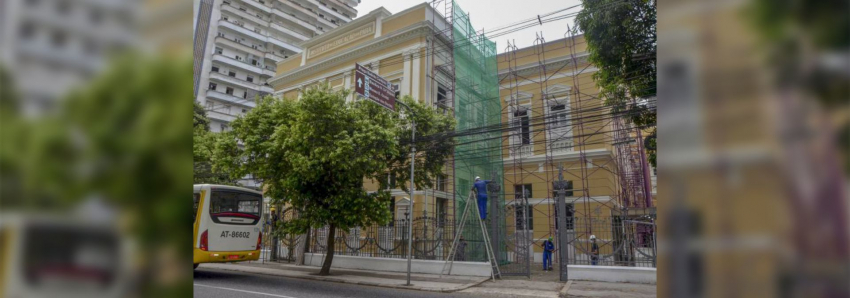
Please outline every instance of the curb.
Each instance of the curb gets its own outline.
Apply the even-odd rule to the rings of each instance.
[[[361,285],[389,288],[436,292],[450,293],[460,291],[477,286],[491,278],[487,277],[475,282],[461,285],[457,287],[449,288],[434,288],[388,284],[363,281],[348,281],[348,280],[331,277],[308,275],[298,275],[278,274],[267,272],[259,272],[245,269],[246,266],[241,266],[234,268],[229,268],[215,267],[211,269],[241,272],[265,275],[278,276],[293,278],[332,282]]]
[[[572,283],[572,280],[568,280],[570,281],[567,281],[559,292],[559,296],[560,298],[564,298],[568,297],[568,292]]]

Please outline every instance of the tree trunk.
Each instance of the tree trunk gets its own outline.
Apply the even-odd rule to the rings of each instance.
[[[331,267],[332,261],[334,255],[335,237],[335,232],[336,228],[334,224],[330,224],[328,230],[328,237],[326,245],[327,249],[326,248],[326,253],[322,268],[319,274],[323,276],[328,275]]]
[[[304,258],[308,241],[309,229],[308,232],[300,235],[297,238],[297,242],[295,249],[296,254],[295,257],[295,265],[304,265]]]

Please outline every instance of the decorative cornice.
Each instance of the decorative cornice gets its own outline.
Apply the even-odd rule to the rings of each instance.
[[[304,65],[293,70],[274,77],[268,81],[270,85],[276,89],[282,85],[307,76],[321,72],[334,66],[341,62],[366,55],[381,49],[390,47],[412,39],[427,35],[436,31],[431,23],[426,21],[422,21],[381,37],[341,52],[317,62]]]

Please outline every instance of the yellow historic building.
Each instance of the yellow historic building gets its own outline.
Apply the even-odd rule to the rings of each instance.
[[[365,66],[392,83],[398,96],[410,95],[421,102],[452,110],[459,123],[457,130],[488,129],[486,138],[469,137],[456,152],[446,171],[450,178],[437,183],[435,189],[416,190],[413,215],[452,219],[459,212],[475,176],[501,181],[501,198],[493,199],[503,209],[495,209],[500,217],[504,258],[513,261],[525,254],[536,262],[542,262],[543,240],[556,236],[555,190],[551,182],[557,181],[561,166],[566,186],[567,224],[570,240],[569,255],[578,264],[590,264],[590,235],[596,236],[601,254],[610,256],[600,260],[599,264],[615,265],[623,261],[624,243],[637,237],[638,250],[650,255],[653,228],[622,222],[645,215],[654,216],[654,203],[645,201],[642,169],[623,167],[621,161],[639,162],[633,135],[626,127],[619,127],[609,110],[597,96],[598,90],[591,76],[597,69],[587,62],[586,43],[581,36],[550,41],[496,55],[495,45],[473,31],[459,30],[426,2],[395,14],[379,8],[355,20],[301,44],[304,51],[279,62],[275,77],[269,81],[277,96],[296,99],[305,88],[326,84],[335,89],[353,89],[355,63]],[[394,219],[403,219],[410,203],[407,192],[392,189]],[[646,262],[641,266],[652,266],[655,261],[631,255],[629,261]],[[367,190],[375,190],[377,183],[365,180]],[[347,100],[357,100],[352,94]]]
[[[287,98],[297,98],[303,89],[325,83],[336,89],[353,89],[355,63],[365,66],[393,84],[398,96],[409,95],[423,102],[434,104],[443,99],[449,87],[432,78],[439,67],[445,64],[446,42],[438,37],[440,30],[450,25],[427,3],[423,3],[393,15],[384,8],[379,8],[347,24],[300,44],[305,50],[278,63],[277,75],[268,82],[275,89],[275,95]],[[451,195],[446,188],[447,182],[440,182],[435,189],[417,190],[415,194],[415,217],[427,211],[430,216],[452,216]],[[394,219],[403,219],[409,205],[409,195],[399,189],[393,189],[392,196],[396,199]],[[378,183],[366,180],[367,189],[375,190]],[[356,100],[352,93],[348,100]]]

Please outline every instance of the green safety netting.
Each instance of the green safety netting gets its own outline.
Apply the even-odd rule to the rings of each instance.
[[[494,129],[501,125],[501,105],[499,99],[499,91],[496,46],[495,42],[476,32],[472,25],[468,15],[453,1],[452,17],[454,50],[453,55],[455,75],[454,98],[454,113],[458,122],[457,130],[461,132],[475,132],[458,138],[454,156],[454,187],[456,202],[455,217],[459,221],[467,202],[474,178],[478,176],[486,180],[491,180],[502,188],[498,196],[489,198],[488,204],[496,204],[504,210],[503,166],[501,144],[501,132]],[[486,261],[486,255],[481,241],[482,237],[478,221],[470,218],[461,232],[467,242],[466,261]],[[488,215],[487,228],[491,232],[498,259],[503,262],[507,259],[505,249],[497,249],[504,246],[505,218],[503,211],[495,221],[492,213]],[[492,210],[489,205],[487,210]]]

